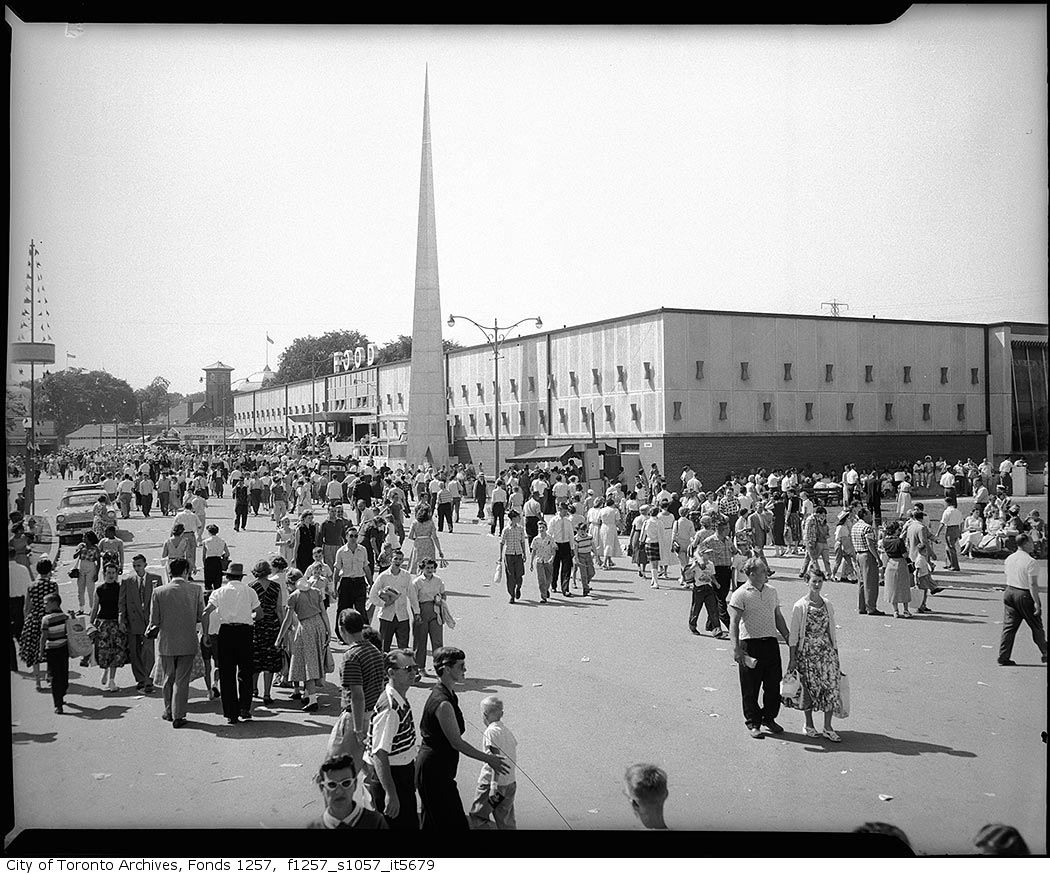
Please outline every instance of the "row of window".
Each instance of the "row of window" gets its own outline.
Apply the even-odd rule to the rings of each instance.
[[[793,380],[793,364],[786,361],[783,365],[784,369],[783,380],[788,383]],[[749,362],[740,362],[740,381],[749,381],[750,377],[749,368]],[[825,364],[824,381],[830,383],[834,381],[834,364]],[[950,367],[940,367],[940,384],[946,385],[950,383],[949,373]],[[903,366],[902,381],[906,384],[912,382],[912,366]],[[870,383],[874,381],[874,365],[865,365],[865,382]],[[701,381],[704,377],[704,361],[696,360],[696,379]],[[970,368],[970,385],[979,385],[979,368]]]
[[[257,418],[263,419],[270,418],[277,418],[292,415],[307,414],[311,412],[311,405],[314,412],[341,411],[353,408],[362,408],[371,406],[368,396],[362,396],[357,398],[336,400],[326,403],[319,403],[287,406],[255,411],[246,411],[235,413],[235,419],[247,421]]]
[[[762,402],[762,421],[771,421],[773,416],[772,402]],[[813,421],[815,403],[807,401],[804,405],[804,421]],[[719,405],[719,421],[728,421],[729,402],[723,400]],[[894,403],[884,403],[884,419],[888,422],[894,421]],[[932,403],[922,403],[922,421],[932,421]],[[963,423],[966,419],[966,403],[958,403],[956,413],[956,421]],[[848,401],[845,405],[845,421],[854,421],[855,404]],[[673,401],[673,419],[679,422],[682,418],[682,401]],[[641,419],[641,412],[638,404],[630,404],[631,420],[640,423]],[[612,423],[614,419],[614,411],[612,405],[604,405],[605,421]],[[560,424],[567,427],[568,415],[566,408],[562,407],[558,411]],[[580,410],[583,425],[587,425],[591,410],[586,406],[581,406]],[[525,410],[518,410],[519,425],[524,428],[527,423],[527,415]],[[492,414],[487,412],[483,414],[486,428],[491,432],[493,421]],[[477,418],[475,414],[468,414],[469,427],[473,431],[477,431]],[[502,427],[509,427],[510,423],[509,413],[505,411],[501,413]],[[546,413],[542,409],[538,411],[540,428],[546,426]],[[454,418],[456,426],[462,426],[462,418],[458,414]]]

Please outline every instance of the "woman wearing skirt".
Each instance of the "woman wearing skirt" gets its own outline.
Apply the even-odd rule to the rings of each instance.
[[[803,689],[802,709],[805,715],[805,734],[809,737],[822,736],[833,742],[839,742],[841,737],[833,730],[831,721],[835,711],[841,704],[841,674],[835,627],[835,616],[832,604],[820,595],[825,579],[824,574],[814,568],[809,575],[809,592],[793,605],[789,627],[790,656],[787,671],[791,673],[797,669]],[[813,723],[813,710],[823,711],[825,728],[819,733]]]
[[[909,608],[911,597],[911,586],[912,576],[908,564],[907,545],[900,535],[901,527],[897,521],[890,521],[887,525],[880,545],[886,556],[885,577],[885,590],[887,601],[892,605],[894,618],[912,618]]]
[[[304,682],[303,711],[316,713],[318,705],[316,698],[319,694],[329,658],[328,645],[331,633],[328,617],[323,605],[323,595],[309,585],[303,578],[296,583],[296,590],[289,596],[287,609],[274,646],[279,648],[292,623],[293,615],[298,621],[291,644],[292,652],[288,679],[295,683]]]
[[[639,513],[632,522],[629,543],[629,550],[632,560],[639,568],[638,576],[644,579],[648,562],[648,552],[642,536],[642,530],[649,517],[649,505],[641,505]]]

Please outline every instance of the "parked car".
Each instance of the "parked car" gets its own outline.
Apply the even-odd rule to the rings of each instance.
[[[78,540],[85,530],[91,530],[93,519],[92,509],[99,497],[106,494],[98,484],[72,486],[67,489],[54,511],[48,514],[51,527],[61,544],[64,540]],[[106,517],[115,525],[117,517],[116,508],[111,505]]]

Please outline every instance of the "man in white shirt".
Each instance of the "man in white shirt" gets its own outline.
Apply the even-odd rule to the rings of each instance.
[[[939,482],[940,486],[944,489],[944,498],[956,498],[956,481],[955,476],[950,470],[946,470],[941,476]]]
[[[539,522],[542,517],[542,506],[539,499],[540,495],[534,491],[524,505],[522,512],[527,543],[531,544],[533,539],[538,535],[538,530]]]
[[[1013,463],[1009,458],[1005,458],[999,465],[999,482],[1005,489],[1007,495],[1012,495],[1013,491],[1012,484],[1012,479]]]
[[[1047,663],[1047,644],[1042,618],[1042,610],[1038,587],[1038,566],[1032,555],[1033,543],[1029,535],[1022,533],[1016,537],[1017,550],[1005,559],[1004,566],[1006,585],[1004,596],[1004,617],[998,664],[1002,666],[1016,666],[1011,659],[1014,640],[1022,621],[1026,622],[1032,630],[1033,639],[1041,654],[1043,663]]]
[[[849,464],[844,475],[844,506],[848,507],[849,503],[856,497],[858,497],[858,487],[860,480],[860,475],[853,464]]]
[[[380,573],[371,587],[369,594],[369,603],[379,611],[380,631],[383,652],[389,652],[395,635],[399,649],[408,649],[410,630],[413,621],[419,614],[419,608],[416,602],[415,589],[410,583],[409,574],[402,570],[404,556],[400,548],[392,552],[390,569]],[[380,594],[392,589],[388,597]]]
[[[574,523],[569,514],[569,508],[567,504],[561,504],[558,508],[558,515],[551,520],[548,533],[555,543],[555,553],[552,565],[552,587],[557,588],[560,579],[561,592],[564,596],[569,597],[569,585],[573,567]]]
[[[490,529],[490,534],[496,537],[496,528],[498,523],[500,536],[502,535],[508,494],[503,484],[502,480],[497,480],[493,489],[491,496],[491,505],[492,521]]]
[[[944,533],[945,539],[947,560],[951,570],[960,571],[957,549],[957,544],[961,535],[961,527],[964,521],[963,513],[958,509],[955,497],[946,500],[946,506],[941,517],[941,529]]]
[[[326,498],[329,504],[334,503],[341,503],[343,499],[343,484],[333,477],[328,483],[326,487]]]
[[[193,509],[193,504],[191,500],[187,500],[184,508],[175,514],[173,524],[182,524],[185,530],[189,532],[193,532],[198,542],[201,542],[203,528],[200,519]]]
[[[253,628],[255,619],[261,617],[262,609],[257,592],[243,581],[244,575],[243,565],[238,562],[230,564],[226,574],[227,582],[212,593],[201,622],[208,622],[211,612],[217,613],[220,623],[216,649],[223,713],[230,725],[236,724],[241,720],[252,720],[250,711],[253,689]]]
[[[346,544],[337,550],[333,566],[333,576],[337,586],[337,619],[344,609],[352,607],[363,616],[367,616],[367,599],[369,588],[372,584],[372,573],[365,546],[359,544],[359,535],[356,529],[351,528],[346,531]]]

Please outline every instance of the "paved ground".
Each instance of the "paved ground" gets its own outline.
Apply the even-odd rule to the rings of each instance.
[[[688,593],[671,589],[651,590],[629,567],[598,573],[593,596],[539,604],[534,576],[526,577],[525,601],[513,606],[491,580],[497,545],[484,528],[466,523],[442,539],[452,564],[443,573],[458,624],[446,640],[466,650],[468,682],[461,695],[469,741],[480,741],[479,701],[496,692],[506,703],[506,720],[519,738],[518,822],[521,828],[592,829],[636,827],[619,786],[624,767],[632,761],[655,760],[670,773],[669,825],[676,828],[848,830],[864,820],[885,820],[903,827],[919,852],[967,852],[976,829],[991,820],[1016,824],[1034,851],[1046,852],[1046,747],[1039,735],[1046,728],[1047,676],[1029,635],[1019,633],[1013,670],[995,665],[1001,617],[999,562],[969,562],[961,575],[944,575],[951,588],[930,600],[937,614],[908,621],[856,615],[854,586],[830,583],[827,594],[837,603],[842,664],[853,689],[853,716],[840,722],[841,746],[804,737],[801,713],[781,711],[786,734],[756,742],[744,731],[736,669],[726,642],[688,634]],[[318,793],[309,780],[337,714],[336,688],[319,714],[304,716],[279,689],[274,709],[256,706],[254,724],[228,728],[198,679],[191,690],[191,729],[176,731],[160,719],[160,698],[100,691],[99,669],[73,671],[67,716],[53,715],[49,695],[35,692],[27,675],[11,676],[17,826],[105,827],[116,822],[133,825],[280,827],[297,825],[319,812]],[[236,559],[247,564],[270,553],[273,538],[265,518],[250,518],[248,533],[233,533],[231,501],[212,501],[208,519],[219,523]],[[171,519],[158,518],[126,522],[129,554],[142,550],[155,565]],[[796,559],[782,559],[773,583],[788,605],[804,593]],[[65,775],[60,800],[32,775],[43,769]],[[470,799],[477,765],[466,759],[459,771],[461,795]],[[43,479],[41,508],[55,500],[61,484]],[[433,679],[408,694],[418,715]],[[63,581],[72,549],[64,546],[59,557]],[[67,605],[76,601],[70,580],[61,586]],[[130,667],[118,679],[131,686]]]

